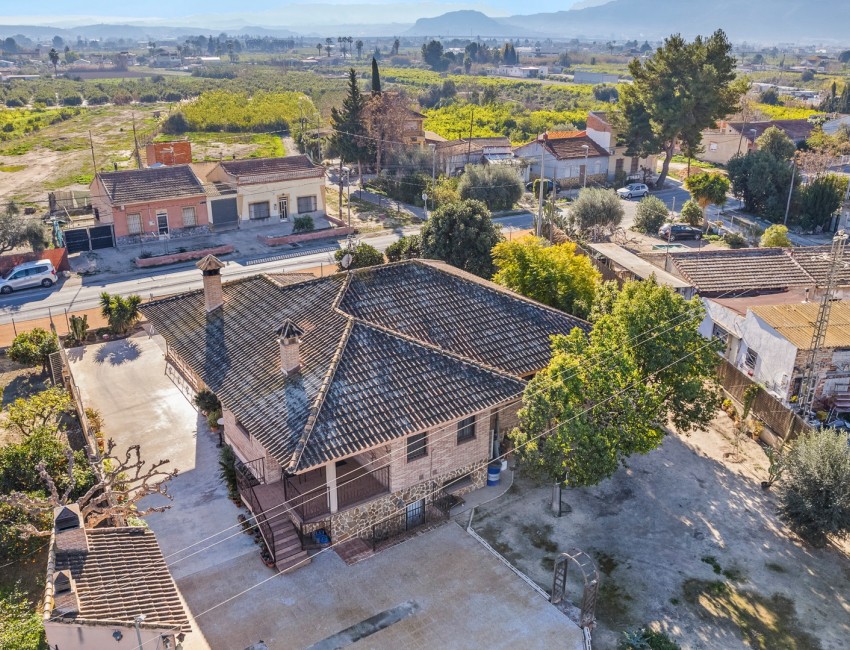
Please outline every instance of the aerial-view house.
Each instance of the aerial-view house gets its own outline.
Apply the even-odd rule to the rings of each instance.
[[[239,458],[241,497],[256,515],[280,570],[303,561],[303,537],[321,528],[335,541],[353,537],[369,538],[378,534],[377,525],[407,528],[424,519],[441,494],[461,494],[485,483],[488,462],[504,449],[505,434],[516,424],[516,414],[527,379],[549,364],[551,336],[589,327],[584,321],[532,301],[440,262],[416,260],[357,270],[322,278],[282,275],[263,275],[222,284],[219,261],[209,256],[197,264],[203,273],[204,289],[147,304],[143,312],[167,343],[167,359],[197,389],[211,389],[222,402],[225,440]]]

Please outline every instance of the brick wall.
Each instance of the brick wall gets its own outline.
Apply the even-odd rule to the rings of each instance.
[[[50,260],[56,270],[61,271],[70,270],[66,248],[56,248],[54,249],[47,249],[41,252],[14,253],[0,256],[0,273],[5,273],[13,268],[13,267],[26,262],[37,261],[44,259]]]
[[[223,412],[225,440],[234,450],[243,462],[249,462],[265,456],[265,468],[266,482],[270,483],[280,480],[282,474],[280,466],[272,457],[268,455],[264,447],[252,436],[247,436],[237,425],[235,415],[225,408]]]
[[[277,246],[286,245],[294,243],[329,238],[340,238],[345,237],[354,232],[354,228],[343,227],[341,228],[328,228],[305,233],[294,234],[275,237],[259,235],[257,238],[260,243],[269,246]]]
[[[174,253],[166,255],[159,255],[147,258],[142,258],[138,257],[134,259],[134,264],[140,268],[151,267],[204,258],[208,254],[219,256],[232,253],[235,248],[231,245],[225,245],[216,247]]]

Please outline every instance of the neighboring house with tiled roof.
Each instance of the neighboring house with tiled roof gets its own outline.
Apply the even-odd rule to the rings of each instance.
[[[43,618],[48,647],[63,650],[88,650],[92,648],[111,648],[123,640],[136,647],[138,634],[143,645],[175,648],[191,628],[179,594],[153,532],[145,527],[85,528],[78,506],[73,504],[56,508],[54,514],[54,528],[49,551],[43,612]],[[137,624],[135,619],[141,614],[145,618]]]
[[[810,300],[804,288],[792,291],[743,297],[705,299],[706,318],[699,329],[703,335],[721,340],[725,344],[724,357],[772,394],[790,406],[794,397],[800,398],[803,375],[811,357],[812,343],[820,302]],[[834,407],[843,412],[850,412],[850,301],[839,300],[832,303],[824,342],[815,355],[815,407],[819,410],[829,410]]]
[[[445,175],[455,175],[464,169],[467,164],[479,165],[505,161],[514,159],[510,140],[506,137],[484,137],[480,138],[464,138],[437,143],[434,153],[436,157],[436,168]]]
[[[699,159],[716,164],[726,165],[737,154],[744,154],[757,149],[756,141],[768,128],[773,127],[779,128],[796,144],[806,140],[812,133],[814,125],[806,119],[796,119],[792,120],[776,120],[749,122],[741,122],[721,121],[713,128],[704,129],[702,133],[702,146],[705,150],[699,154]]]
[[[600,184],[611,182],[622,184],[629,180],[650,181],[654,175],[656,157],[642,158],[625,156],[625,146],[617,144],[617,134],[604,112],[589,112],[586,129],[579,131],[552,131],[541,134],[535,141],[515,148],[513,153],[526,163],[526,181],[540,177],[542,160],[544,175],[550,179],[554,177],[563,188],[579,187],[585,184],[585,175],[587,184]]]
[[[103,224],[112,224],[117,244],[155,239],[165,236],[177,236],[190,232],[200,234],[208,228],[209,224],[206,196],[203,185],[190,165],[175,165],[132,170],[97,173],[90,186],[92,206],[96,220]]]
[[[198,388],[209,387],[223,402],[225,438],[240,459],[243,498],[254,511],[283,506],[297,528],[307,532],[322,528],[336,540],[372,534],[371,525],[390,515],[405,516],[398,503],[410,504],[407,513],[415,519],[442,488],[464,490],[484,484],[487,463],[516,421],[516,412],[527,379],[549,363],[551,337],[588,324],[437,261],[416,260],[364,269],[306,281],[278,275],[263,275],[221,285],[217,264],[203,262],[205,290],[147,304],[142,311],[167,344],[167,358]],[[282,548],[277,567],[292,565]]]
[[[291,221],[294,216],[307,215],[319,217],[324,216],[326,208],[324,190],[324,168],[314,163],[305,154],[293,156],[222,161],[202,173],[210,206],[212,223],[218,228],[236,227],[241,225]]]

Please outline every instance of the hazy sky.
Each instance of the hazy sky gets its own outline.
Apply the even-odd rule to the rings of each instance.
[[[125,0],[40,0],[33,2],[22,2],[18,0],[0,0],[0,24],[81,24],[87,22],[122,22],[139,20],[174,23],[198,23],[212,17],[219,19],[229,17],[242,23],[266,25],[309,24],[311,13],[317,23],[326,22],[328,15],[317,15],[325,9],[333,11],[338,22],[414,22],[416,18],[436,15],[459,9],[476,9],[493,16],[565,10],[580,0],[539,0],[533,4],[519,3],[514,0],[472,0],[468,2],[449,2],[444,0],[323,0],[319,3],[311,3],[307,0],[252,0],[242,3],[235,3],[231,0],[139,0],[132,2]]]

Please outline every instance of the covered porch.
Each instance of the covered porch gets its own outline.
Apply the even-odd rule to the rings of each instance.
[[[367,461],[357,456],[334,462],[298,475],[285,477],[278,481],[267,483],[259,470],[261,463],[254,461],[243,465],[252,475],[256,482],[251,488],[258,510],[265,511],[274,508],[279,509],[282,503],[304,524],[319,521],[334,513],[359,505],[380,495],[389,493],[389,467],[380,462],[366,465]]]

